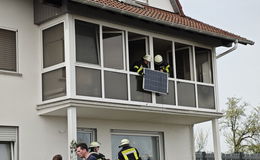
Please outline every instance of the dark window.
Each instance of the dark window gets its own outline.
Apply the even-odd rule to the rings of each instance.
[[[44,30],[43,33],[43,68],[51,66],[64,62],[64,34],[63,23],[60,24]]]
[[[198,85],[198,104],[199,108],[215,109],[215,103],[214,92],[214,88],[210,86],[208,86]]]
[[[174,105],[176,104],[175,99],[175,86],[174,81],[169,81],[168,84],[168,93],[167,95],[161,94],[156,94],[156,103],[163,104],[167,104]]]
[[[89,96],[100,97],[102,96],[101,91],[101,72],[100,70],[85,68],[80,67],[76,67],[76,94],[78,95]]]
[[[66,75],[65,68],[60,68],[62,69],[59,69],[44,73],[42,75],[43,100],[46,100],[55,98],[63,96],[67,95],[66,94]]]
[[[100,65],[100,61],[99,42],[99,26],[95,24],[90,23],[77,20],[75,21],[76,39],[76,60],[79,62],[83,62],[87,63],[96,64]]]
[[[134,101],[148,102],[152,102],[152,96],[151,92],[147,92],[143,90],[142,86],[142,82],[143,80],[141,76],[139,76],[131,75],[130,78],[131,94],[131,100]]]
[[[105,97],[108,98],[119,99],[126,100],[128,99],[127,88],[127,78],[126,74],[111,72],[106,71],[104,72],[105,86]]]
[[[17,71],[16,56],[16,33],[15,31],[11,31],[3,29],[0,29],[0,70],[15,71]]]
[[[177,82],[178,99],[178,104],[179,106],[196,107],[195,92],[195,86],[194,84],[179,82]]]

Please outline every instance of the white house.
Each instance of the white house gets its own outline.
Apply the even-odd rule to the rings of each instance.
[[[118,146],[121,138],[127,138],[131,141],[131,145],[138,148],[143,160],[195,160],[193,130],[193,125],[201,122],[212,121],[215,158],[220,160],[220,150],[217,119],[222,116],[218,104],[218,88],[216,70],[216,47],[224,46],[231,47],[233,43],[247,44],[254,45],[252,41],[185,16],[178,0],[33,0],[0,0],[0,160],[49,160],[56,154],[61,154],[66,159],[71,159],[70,146],[73,140],[88,143],[97,139],[101,144],[101,152],[112,160],[117,159]],[[159,52],[171,66],[168,82],[168,95],[160,95],[142,90],[142,77],[132,71],[132,64],[146,54],[153,56]],[[154,69],[153,61],[149,68]]]

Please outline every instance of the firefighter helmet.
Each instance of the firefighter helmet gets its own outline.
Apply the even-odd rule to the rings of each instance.
[[[100,143],[93,141],[92,143],[91,141],[90,148],[100,147]]]
[[[149,62],[153,61],[152,60],[152,56],[150,55],[147,55],[143,56],[143,59]]]
[[[157,54],[154,59],[154,60],[156,64],[161,64],[163,61],[163,59],[161,55],[159,54]]]
[[[127,145],[131,142],[127,139],[122,139],[120,143],[120,146],[118,147],[122,147],[123,145]]]

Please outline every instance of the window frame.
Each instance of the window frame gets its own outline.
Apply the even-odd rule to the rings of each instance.
[[[6,27],[0,26],[0,29],[13,32],[15,33],[15,56],[16,60],[15,62],[16,64],[15,71],[8,70],[4,69],[0,69],[0,74],[16,75],[21,76],[21,73],[19,73],[19,52],[18,41],[19,35],[18,37],[19,32],[18,34],[18,29],[13,28],[9,27]]]
[[[6,135],[7,133],[3,133],[5,136],[5,138],[3,139],[1,139],[1,132],[0,133],[0,143],[2,142],[11,144],[10,145],[11,156],[11,160],[18,160],[18,153],[19,149],[18,148],[19,144],[18,146],[19,140],[18,142],[19,138],[18,139],[19,135],[19,128],[16,126],[1,126],[0,124],[0,131],[1,131],[9,130],[9,131],[7,131],[8,133],[9,137],[10,135],[11,137],[10,132],[10,129],[11,129],[12,134],[16,134],[15,135],[11,135],[13,136],[16,136],[10,139],[6,139]]]
[[[214,88],[215,102],[215,106],[217,106],[217,90],[216,77],[215,60],[216,56],[215,49],[209,46],[206,46],[202,44],[193,42],[188,40],[179,39],[171,36],[164,35],[157,33],[152,33],[149,31],[142,30],[116,24],[112,24],[112,23],[85,17],[75,16],[67,16],[62,22],[64,22],[64,27],[71,27],[65,35],[65,44],[70,45],[68,48],[65,48],[65,63],[60,65],[66,66],[66,70],[70,71],[67,77],[68,84],[67,89],[69,91],[65,97],[44,101],[43,103],[51,102],[68,98],[73,98],[81,100],[88,100],[100,102],[108,102],[118,104],[122,104],[137,105],[158,107],[175,108],[181,108],[190,110],[203,111],[212,111],[212,109],[199,108],[198,104],[198,100],[197,85],[200,84],[206,86],[211,86]],[[147,53],[154,56],[153,49],[153,38],[156,38],[164,40],[171,41],[172,45],[173,71],[174,77],[168,79],[171,81],[174,81],[175,89],[175,96],[176,104],[174,105],[160,104],[156,103],[156,97],[155,93],[151,93],[152,97],[152,102],[132,101],[131,98],[131,91],[130,76],[137,76],[138,74],[134,72],[130,71],[129,63],[129,57],[128,34],[130,33],[139,34],[145,36],[145,41]],[[95,24],[99,26],[99,39],[100,61],[100,65],[85,63],[76,61],[75,52],[75,20],[85,21],[86,22]],[[117,30],[124,33],[123,41],[124,52],[124,70],[120,69],[108,68],[104,67],[103,38],[103,27],[108,27]],[[101,97],[96,97],[76,95],[75,70],[76,67],[80,67],[99,70],[101,71]],[[127,75],[127,79],[128,99],[126,100],[105,98],[105,88],[104,71],[119,73]],[[196,81],[196,68],[194,47],[200,47],[211,50],[212,57],[212,62],[213,72],[212,70],[213,78],[213,84],[209,84]],[[191,75],[192,80],[187,80],[177,79],[176,66],[176,56],[175,43],[179,43],[184,44],[189,46],[189,48]],[[196,104],[195,108],[184,106],[179,106],[178,101],[177,82],[181,82],[194,84],[195,86]],[[150,66],[153,70],[153,61]],[[54,67],[59,68],[59,65]],[[47,69],[43,70],[47,72]],[[214,110],[217,111],[216,107]],[[52,68],[47,68],[50,70]]]

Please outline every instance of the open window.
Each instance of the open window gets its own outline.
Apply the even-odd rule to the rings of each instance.
[[[172,43],[171,41],[155,38],[153,38],[153,44],[154,56],[159,55],[161,55],[163,59],[163,63],[168,64],[170,65],[169,72],[169,76],[172,77],[173,77],[173,64],[172,47]]]
[[[149,47],[148,42],[148,37],[144,35],[142,35],[138,34],[130,32],[128,34],[128,39],[129,57],[129,63],[130,71],[134,71],[133,70],[134,63],[140,60],[142,60],[143,56],[146,56],[144,55],[148,54]]]
[[[195,47],[195,51],[196,67],[197,81],[200,82],[209,83],[213,83],[212,68],[212,55],[210,50],[208,49],[197,47]]]
[[[177,78],[179,79],[188,80],[192,80],[194,79],[193,72],[193,63],[192,48],[191,46],[179,43],[175,43],[175,50],[176,66],[176,70]]]
[[[124,32],[119,30],[107,27],[103,27],[102,31],[103,35],[103,47],[104,63],[104,67],[118,69],[125,70],[125,53]]]

